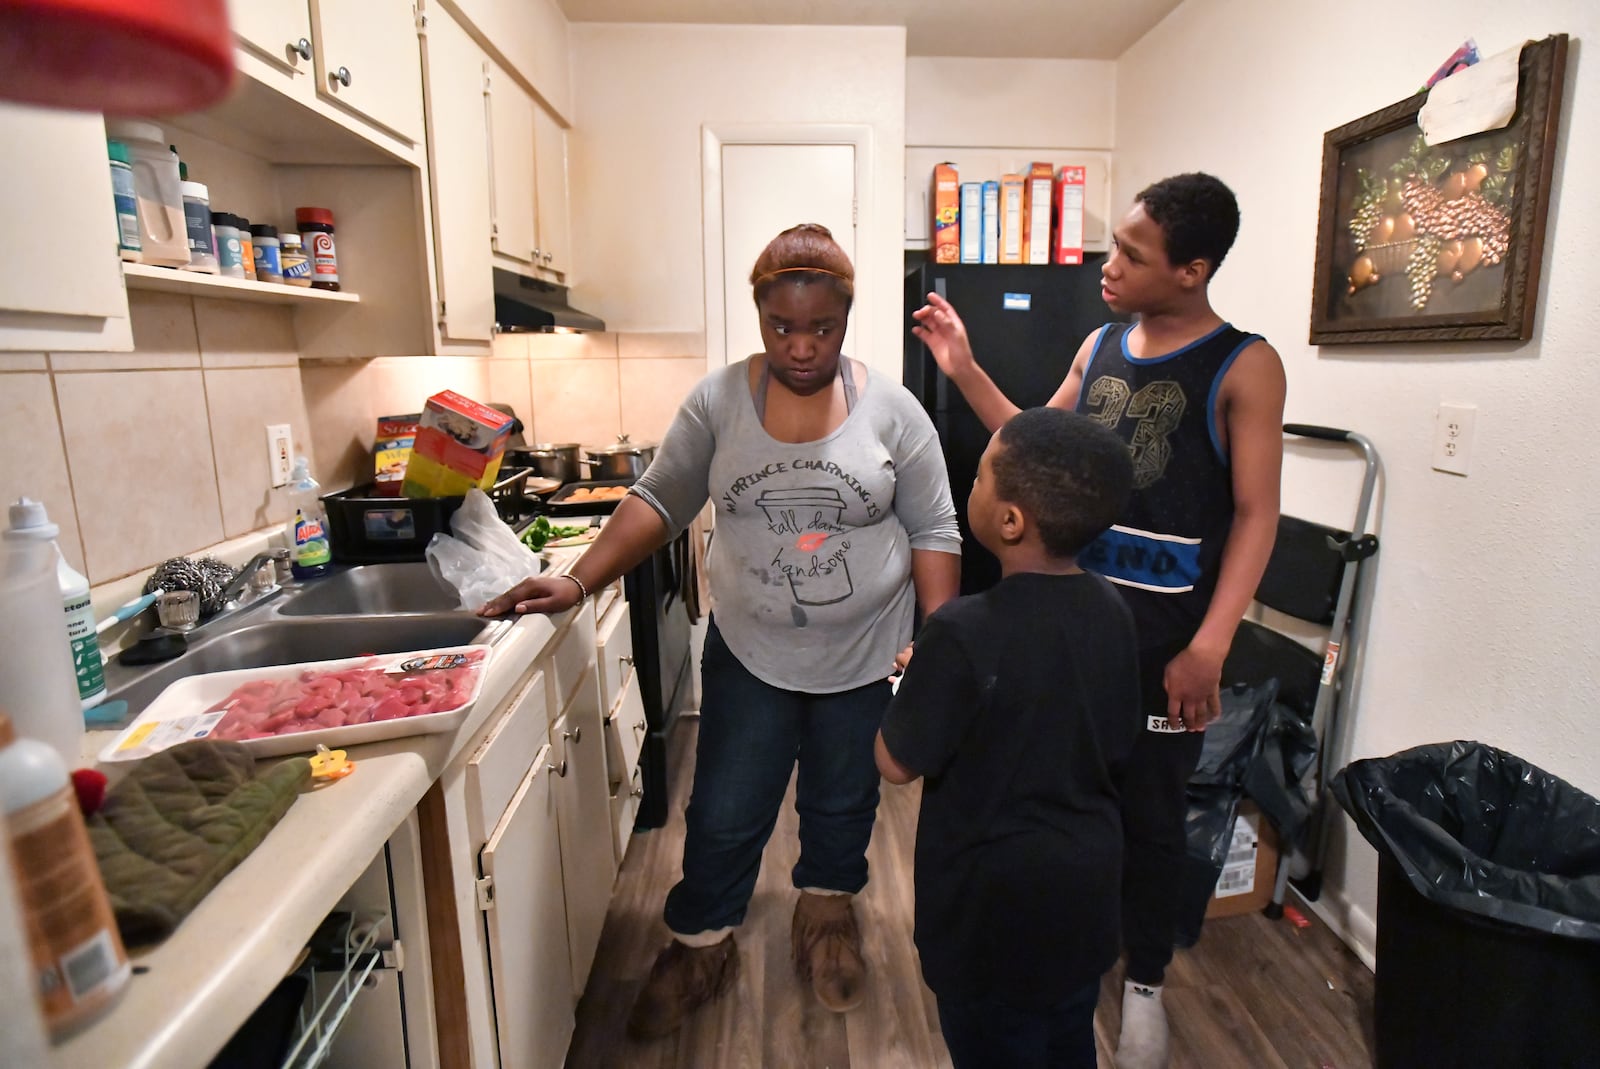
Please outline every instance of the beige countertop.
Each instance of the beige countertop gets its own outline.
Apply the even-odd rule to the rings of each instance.
[[[349,748],[357,767],[350,776],[303,793],[264,841],[200,903],[167,940],[134,956],[136,974],[111,1012],[52,1049],[52,1066],[67,1069],[202,1069],[292,967],[309,936],[363,871],[459,751],[471,742],[564,622],[564,618],[523,617],[497,641],[481,695],[458,730],[451,734],[416,736]],[[548,575],[563,572],[579,554],[571,550],[553,553]],[[90,731],[85,752],[98,752],[117,732]]]

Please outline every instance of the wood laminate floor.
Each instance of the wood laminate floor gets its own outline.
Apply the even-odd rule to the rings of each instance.
[[[676,1036],[646,1044],[626,1038],[623,1026],[631,1004],[667,934],[660,915],[665,893],[680,874],[684,811],[693,764],[697,719],[682,717],[670,743],[671,796],[667,826],[634,836],[621,870],[567,1059],[567,1069],[940,1069],[950,1067],[931,994],[922,983],[912,937],[912,857],[919,787],[885,787],[869,855],[872,878],[857,903],[869,973],[869,990],[863,1006],[842,1017],[823,1010],[794,975],[788,949],[794,894],[789,874],[798,854],[792,789],[768,848],[747,920],[737,933],[743,967],[734,991],[697,1013]],[[1313,926],[1303,930],[1256,915],[1210,921],[1197,947],[1179,952],[1168,972],[1165,997],[1173,1032],[1173,1069],[1350,1069],[1370,1065],[1373,975],[1321,922],[1305,910]],[[1100,1066],[1108,1069],[1120,1022],[1120,967],[1105,977],[1095,1023]]]

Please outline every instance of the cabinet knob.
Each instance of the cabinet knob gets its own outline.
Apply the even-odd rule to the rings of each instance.
[[[563,733],[563,738],[569,740],[575,744],[581,743],[581,725]]]
[[[564,756],[559,766],[552,764],[547,765],[547,770],[559,777],[565,778],[567,774],[567,770],[568,762]]]
[[[647,721],[641,720],[634,725],[634,731],[642,733],[647,729]]]
[[[531,253],[531,260],[536,263],[540,261],[542,254],[540,249],[534,248]]]
[[[347,67],[341,66],[337,70],[332,76],[332,80],[339,82],[343,87],[350,87],[352,80],[352,76],[350,71]]]
[[[312,49],[311,42],[306,38],[302,37],[298,41],[289,43],[288,50],[296,54],[302,59],[308,61],[312,59]]]
[[[544,252],[541,256],[542,261],[547,264],[553,260],[553,254],[549,252]]]
[[[638,798],[642,798],[643,792],[642,786],[636,786],[629,791],[631,797]]]
[[[619,659],[620,664],[625,667],[632,667],[635,663],[633,655],[621,655]]]

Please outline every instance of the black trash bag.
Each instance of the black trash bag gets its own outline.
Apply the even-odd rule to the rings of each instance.
[[[1318,741],[1309,720],[1287,705],[1275,701],[1270,709],[1261,748],[1251,761],[1243,777],[1244,794],[1255,802],[1275,829],[1284,848],[1302,846],[1314,807],[1314,794],[1308,787],[1310,774],[1317,761]]]
[[[1188,784],[1238,786],[1242,781],[1247,767],[1259,749],[1263,729],[1278,691],[1278,681],[1271,679],[1254,687],[1238,683],[1221,690],[1221,714],[1205,729],[1202,753]]]
[[[1460,741],[1416,747],[1385,758],[1354,761],[1333,778],[1330,789],[1379,853],[1397,863],[1411,887],[1428,901],[1537,932],[1600,943],[1600,801],[1517,757],[1477,742]]]

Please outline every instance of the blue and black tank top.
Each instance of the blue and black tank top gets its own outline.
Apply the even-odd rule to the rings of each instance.
[[[1075,408],[1111,429],[1128,443],[1134,464],[1134,491],[1123,519],[1082,552],[1079,564],[1112,580],[1132,610],[1143,649],[1190,641],[1209,607],[1234,513],[1231,465],[1218,433],[1217,400],[1223,378],[1241,351],[1261,338],[1226,325],[1174,352],[1142,358],[1130,355],[1126,338],[1133,325],[1118,323],[1104,327],[1091,357]]]

